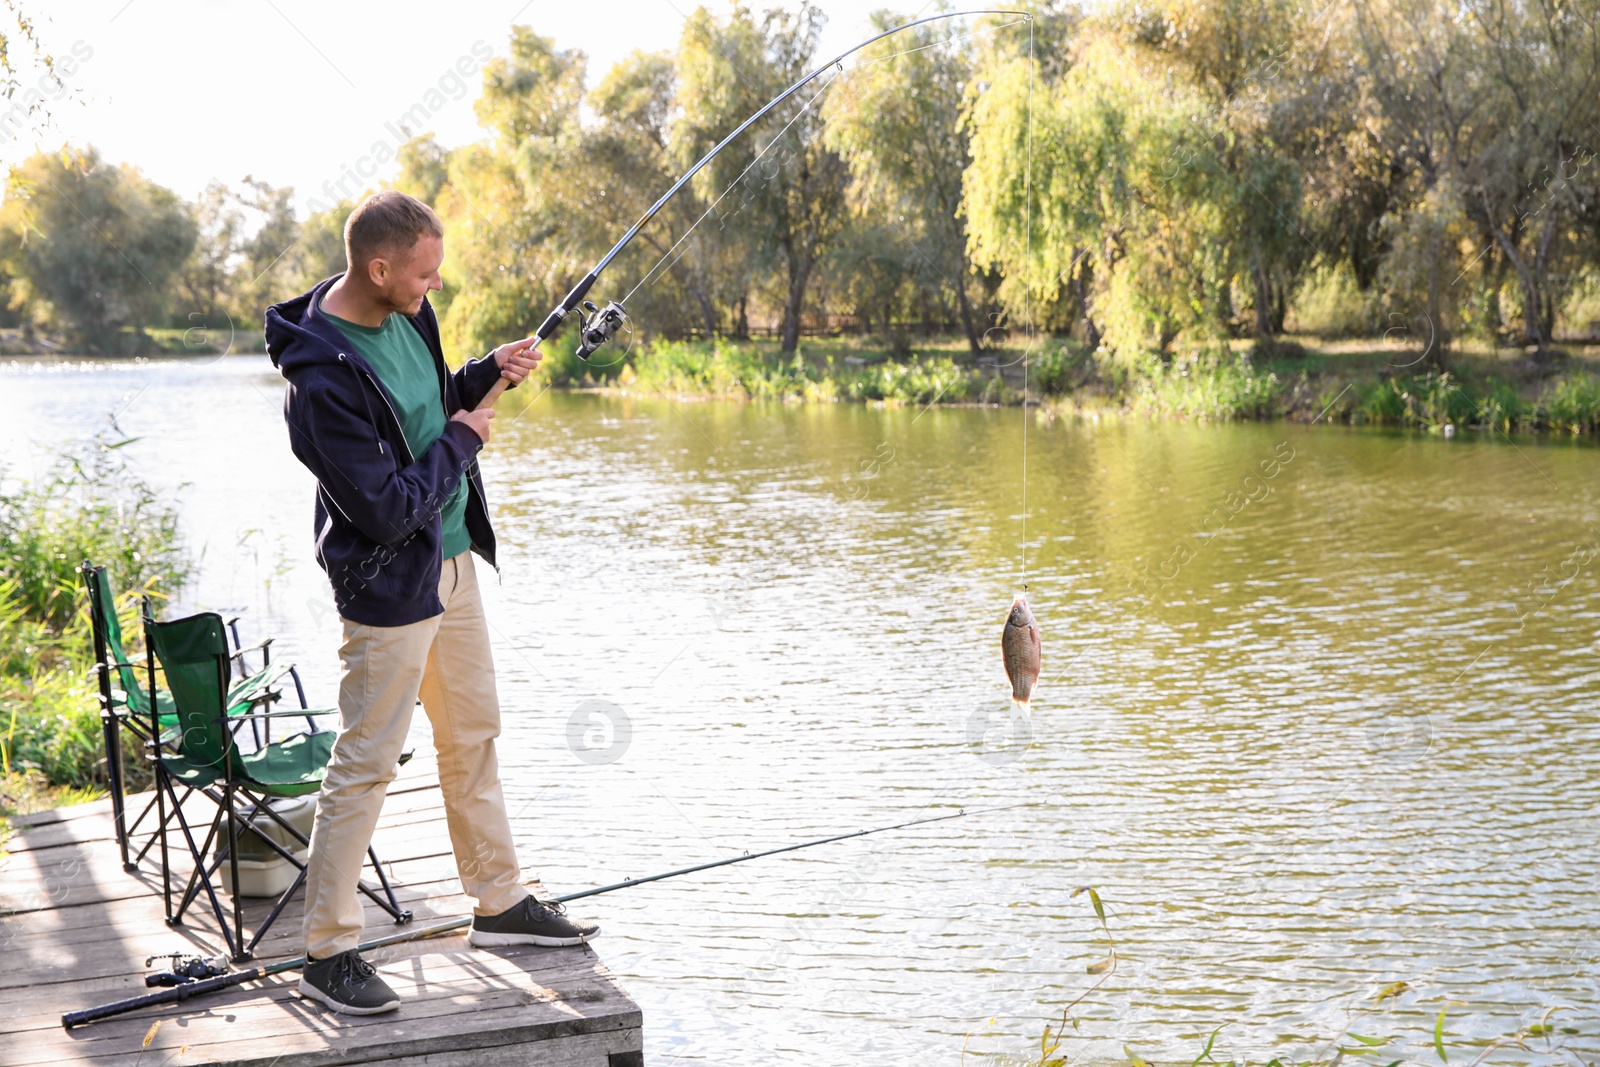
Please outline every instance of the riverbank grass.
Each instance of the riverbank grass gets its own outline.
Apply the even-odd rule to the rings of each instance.
[[[1600,429],[1600,360],[1588,351],[1555,354],[1540,364],[1521,357],[1519,350],[1461,349],[1446,372],[1423,370],[1416,351],[1375,341],[1283,338],[1266,345],[1236,341],[1161,359],[1151,356],[1130,365],[1062,338],[1041,338],[1029,351],[1014,345],[973,355],[963,339],[955,336],[914,343],[907,350],[858,338],[808,339],[786,357],[774,341],[665,341],[601,351],[587,364],[562,347],[548,352],[543,371],[553,386],[676,396],[805,402],[859,401],[889,405],[967,404],[1004,405],[1038,403],[1046,419],[1165,418],[1204,421],[1287,419],[1401,427],[1444,433],[1466,428],[1587,434]]]
[[[564,350],[548,351],[543,366],[553,385],[580,388],[602,388],[680,396],[799,402],[867,401],[888,404],[969,403],[1002,403],[1014,400],[1003,378],[991,369],[973,366],[965,348],[942,338],[898,357],[893,349],[844,339],[806,340],[795,354],[783,356],[776,342],[717,340],[709,341],[659,341],[631,348],[601,349],[587,364]]]
[[[144,482],[130,474],[117,451],[131,441],[114,432],[73,450],[46,477],[27,483],[0,481],[0,535],[8,549],[0,564],[0,815],[90,799],[108,780],[100,722],[91,628],[77,567],[84,558],[106,566],[113,589],[127,591],[118,604],[126,634],[136,638],[137,597],[144,592],[160,597],[179,587],[188,574],[188,559],[178,540],[178,514]],[[142,784],[143,768],[132,762],[125,770],[132,786]]]

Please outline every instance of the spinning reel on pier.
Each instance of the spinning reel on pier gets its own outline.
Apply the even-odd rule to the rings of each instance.
[[[181,951],[150,956],[145,960],[145,966],[150,968],[159,958],[171,961],[168,971],[145,975],[145,985],[152,988],[181,986],[226,974],[225,962],[221,958],[209,959]]]

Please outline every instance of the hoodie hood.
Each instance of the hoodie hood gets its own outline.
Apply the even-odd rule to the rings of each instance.
[[[343,276],[342,272],[325,279],[308,291],[292,299],[270,306],[266,311],[264,328],[267,351],[275,366],[287,377],[309,365],[321,364],[337,360],[341,354],[352,347],[342,332],[320,312],[320,301],[327,291]]]
[[[269,357],[286,379],[309,367],[333,364],[342,360],[365,372],[376,382],[380,379],[349,339],[321,310],[321,302],[327,291],[344,276],[344,271],[324,279],[304,294],[268,307],[265,315],[264,332]],[[425,297],[418,313],[407,317],[432,351],[440,352],[440,339],[436,315],[430,303]]]
[[[374,442],[381,454],[388,450],[370,399],[371,390],[360,380],[364,374],[385,399],[389,411],[393,412],[393,399],[377,375],[344,333],[319,310],[322,297],[342,277],[343,272],[325,279],[303,295],[267,308],[265,325],[268,354],[285,378],[293,380],[311,367],[342,367],[356,378],[355,387],[366,411]],[[398,418],[383,424],[390,434],[405,442]]]

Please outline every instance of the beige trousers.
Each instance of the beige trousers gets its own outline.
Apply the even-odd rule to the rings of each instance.
[[[455,860],[465,893],[477,900],[477,915],[504,912],[528,895],[517,862],[498,772],[494,740],[500,731],[500,716],[486,622],[471,551],[443,562],[439,589],[444,615],[403,626],[377,627],[344,620],[339,701],[341,726],[318,799],[308,863],[304,931],[307,952],[321,959],[357,947],[363,930],[363,910],[356,888],[388,785],[395,778],[418,695],[432,724],[443,801]]]

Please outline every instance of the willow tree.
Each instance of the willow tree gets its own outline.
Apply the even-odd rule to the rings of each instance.
[[[1025,61],[1011,59],[991,75],[989,87],[973,108],[973,161],[965,176],[964,190],[972,254],[978,262],[994,265],[1004,275],[999,294],[1013,314],[1046,319],[1055,304],[1071,296],[1070,279],[1092,277],[1083,312],[1091,344],[1101,340],[1128,361],[1147,351],[1166,353],[1174,340],[1208,341],[1226,333],[1227,285],[1237,269],[1232,232],[1244,201],[1217,158],[1229,141],[1202,98],[1183,85],[1170,85],[1144,71],[1126,46],[1108,34],[1091,37],[1058,82],[1033,88],[1032,188],[1018,160],[1027,157],[1029,74]]]
[[[448,299],[445,332],[452,344],[470,353],[534,331],[555,301],[588,270],[590,246],[573,226],[595,186],[582,171],[580,109],[584,96],[585,55],[577,50],[556,50],[553,40],[521,26],[513,27],[509,55],[492,60],[484,69],[483,90],[474,107],[480,123],[494,134],[491,142],[460,147],[450,154],[446,182],[438,189],[436,207],[446,227],[446,259],[443,271]]]
[[[1111,19],[1154,75],[1180,79],[1206,105],[1206,122],[1219,132],[1204,160],[1218,169],[1234,200],[1228,240],[1241,287],[1250,294],[1255,335],[1268,338],[1281,327],[1286,293],[1292,286],[1297,267],[1313,258],[1315,247],[1302,235],[1299,168],[1275,140],[1270,118],[1289,87],[1283,77],[1289,65],[1307,63],[1304,26],[1310,16],[1295,0],[1156,0],[1123,8]],[[1231,319],[1234,287],[1230,278],[1222,291]],[[1188,166],[1187,159],[1177,158],[1174,166]]]
[[[1598,188],[1591,169],[1600,121],[1600,5],[1593,0],[1471,0],[1457,5],[1437,0],[1359,0],[1357,25],[1376,113],[1371,128],[1413,186],[1412,202],[1421,207],[1447,194],[1455,203],[1436,209],[1460,214],[1473,225],[1481,252],[1445,247],[1443,268],[1460,265],[1456,278],[1442,286],[1443,300],[1460,303],[1469,266],[1493,279],[1497,266],[1513,273],[1521,307],[1521,341],[1542,354],[1550,341],[1558,304],[1578,265],[1594,262]]]
[[[970,162],[970,129],[963,121],[965,95],[972,76],[972,58],[943,24],[923,27],[882,42],[863,53],[854,70],[828,97],[824,109],[827,143],[839,151],[851,168],[852,226],[879,227],[900,246],[907,273],[950,294],[957,308],[960,324],[974,356],[982,349],[982,322],[970,292],[972,272],[961,205],[961,177]],[[874,28],[881,31],[909,20],[882,10],[871,17]],[[883,255],[875,242],[863,245],[863,253],[878,261]]]
[[[752,283],[773,268],[781,273],[778,302],[782,312],[782,351],[796,349],[808,287],[828,245],[843,223],[848,170],[839,154],[825,144],[819,94],[828,81],[821,79],[771,112],[701,171],[699,193],[707,203],[716,202],[715,223],[730,243],[739,246],[751,268]],[[688,20],[679,47],[679,117],[674,127],[674,147],[680,164],[693,161],[811,67],[823,21],[821,10],[807,2],[795,11],[770,10],[758,19],[747,8],[737,7],[721,21],[699,8]]]
[[[609,248],[677,179],[679,166],[670,137],[677,100],[679,75],[674,57],[668,52],[635,52],[614,66],[588,98],[596,124],[585,133],[583,155],[593,178],[603,184],[603,195],[588,217],[596,250]],[[609,278],[626,292],[638,288],[627,304],[639,331],[677,336],[697,329],[710,338],[723,332],[723,310],[738,288],[724,242],[715,225],[696,225],[708,207],[692,183],[672,198],[608,269]]]

